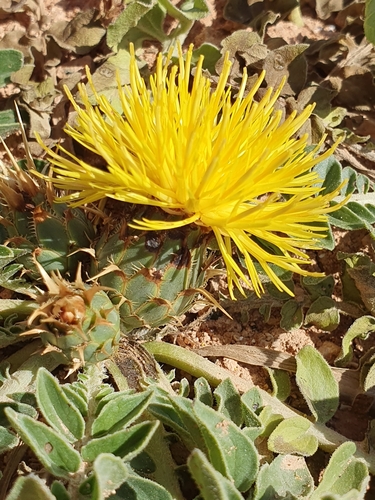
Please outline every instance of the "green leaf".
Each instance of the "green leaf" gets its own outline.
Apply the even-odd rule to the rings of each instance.
[[[331,193],[335,191],[339,187],[343,180],[341,163],[337,162],[339,161],[332,155],[327,158],[316,165],[313,169],[319,176],[322,181],[322,190],[318,195],[326,195]]]
[[[364,27],[365,35],[368,41],[375,45],[375,0],[366,0],[365,14],[364,23]]]
[[[50,491],[43,481],[40,478],[33,474],[23,477],[18,477],[10,493],[6,498],[6,500],[56,500],[56,498]]]
[[[268,440],[268,447],[270,451],[282,454],[293,454],[305,456],[312,456],[317,450],[318,446],[318,442],[317,438],[309,433],[311,423],[305,418],[301,416],[287,418],[281,422],[271,434]]]
[[[303,313],[301,305],[294,299],[291,299],[284,303],[281,309],[281,316],[280,327],[287,331],[293,330],[293,329],[301,327],[303,320]]]
[[[117,496],[112,499],[115,500],[133,499],[139,500],[174,500],[170,493],[162,486],[148,479],[133,475],[129,475],[126,482],[118,489]]]
[[[356,490],[361,494],[356,498],[363,498],[369,482],[369,476],[367,467],[363,460],[357,459],[353,456],[356,450],[356,445],[352,442],[345,442],[336,449],[332,455],[330,460],[323,474],[323,478],[313,494],[311,495],[310,500],[320,500],[324,494],[333,494],[344,495],[352,490]]]
[[[79,440],[84,436],[85,426],[85,422],[80,412],[71,402],[66,396],[56,378],[44,368],[40,368],[37,375],[36,384],[36,396],[39,407],[45,419],[49,425],[69,441],[74,442]]]
[[[128,33],[130,29],[136,26],[141,18],[156,4],[156,0],[146,0],[138,1],[136,0],[127,4],[125,9],[109,27],[108,25],[107,34],[107,43],[110,48],[115,49],[120,43],[124,36]]]
[[[97,457],[93,465],[93,472],[95,479],[93,485],[93,489],[91,497],[91,500],[102,500],[108,497],[126,481],[129,472],[127,467],[120,458],[116,457],[111,454],[103,453]]]
[[[10,450],[16,446],[18,445],[19,439],[12,433],[7,429],[4,427],[0,426],[0,454],[4,453]]]
[[[244,491],[248,490],[254,481],[258,471],[259,463],[258,454],[252,441],[246,436],[241,431],[236,425],[223,415],[196,400],[193,405],[194,413],[200,424],[200,429],[206,444],[206,448],[209,456],[210,461],[217,470],[229,479],[233,480],[234,484],[239,491]]]
[[[0,137],[6,137],[15,131],[19,129],[20,125],[14,111],[11,109],[7,109],[9,110],[4,110],[0,111]]]
[[[310,296],[311,300],[314,301],[321,297],[331,297],[334,289],[335,283],[333,276],[329,275],[330,276],[318,277],[314,277],[306,276],[302,277],[302,285],[307,292]]]
[[[205,444],[200,431],[199,424],[193,412],[193,404],[191,400],[177,396],[171,397],[168,393],[168,396],[162,398],[158,396],[157,403],[152,403],[149,408],[153,415],[160,419],[164,424],[174,429],[189,450],[192,450],[195,446],[201,449],[205,449]]]
[[[350,327],[344,336],[342,340],[342,345],[340,354],[335,362],[335,366],[340,367],[344,367],[351,361],[353,352],[352,343],[355,338],[359,338],[365,340],[369,337],[369,335],[375,332],[375,318],[372,316],[363,316],[357,319]]]
[[[350,201],[344,206],[329,214],[329,223],[337,227],[348,230],[352,230],[366,228],[372,232],[372,225],[375,221],[375,201],[374,184],[366,176],[359,174],[350,167],[343,168],[333,155],[314,166],[313,170],[317,172],[323,181],[323,190],[320,194],[328,194],[333,192],[339,187],[343,180],[347,180],[347,184],[342,187],[340,195],[331,204],[333,206],[342,201],[347,195],[351,195]]]
[[[196,64],[202,54],[204,57],[203,64],[202,68],[208,70],[211,74],[215,74],[216,72],[215,68],[218,61],[221,57],[220,50],[215,46],[209,43],[204,43],[193,51],[192,62]]]
[[[269,374],[273,389],[272,396],[277,397],[281,401],[285,401],[289,397],[291,389],[291,385],[289,373],[284,370],[278,369],[274,369],[269,367],[265,367]]]
[[[23,63],[23,55],[20,51],[12,49],[0,49],[0,87],[2,87],[9,83],[11,74],[17,71],[22,67]]]
[[[312,303],[307,312],[305,316],[305,324],[312,324],[318,328],[330,332],[337,328],[340,322],[340,314],[337,306],[334,300],[329,297],[319,297]]]
[[[52,482],[51,487],[51,492],[56,498],[56,500],[71,500],[71,498],[64,485],[59,481],[56,480]]]
[[[205,378],[201,377],[194,382],[194,399],[198,400],[210,407],[213,405],[213,398],[210,385],[209,384]]]
[[[262,466],[257,477],[255,488],[255,492],[252,500],[263,500],[267,498],[308,498],[314,488],[314,482],[305,461],[303,457],[287,454],[278,456],[269,464],[267,463]]]
[[[87,416],[88,410],[88,406],[87,402],[81,394],[75,389],[73,384],[67,384],[60,386],[62,390],[66,397],[73,406],[77,408],[83,417]]]
[[[297,370],[296,371],[296,382],[310,409],[317,421],[321,423],[325,423],[334,415],[337,410],[339,402],[339,391],[338,384],[328,364],[320,353],[316,349],[308,345],[302,348],[296,355]]]
[[[243,420],[242,411],[241,398],[238,391],[234,386],[230,378],[228,378],[219,384],[219,386],[215,389],[214,394],[215,398],[217,402],[217,411],[223,415],[229,418],[232,422],[238,426],[242,425]]]
[[[69,477],[69,473],[77,472],[81,464],[81,459],[79,453],[71,447],[71,445],[56,432],[40,422],[34,420],[28,416],[20,414],[9,408],[4,410],[10,422],[25,443],[29,445],[39,460],[50,473],[57,477]]]
[[[282,415],[274,412],[273,408],[270,406],[264,406],[259,414],[259,420],[261,424],[262,428],[262,432],[260,435],[263,437],[271,436],[270,435],[275,429],[283,420]]]
[[[202,451],[195,449],[190,456],[187,463],[190,471],[200,491],[203,500],[242,500],[243,498],[240,492],[235,487],[232,482],[217,471],[209,462]]]
[[[123,460],[130,461],[136,456],[148,445],[160,422],[156,421],[154,422],[144,422],[134,425],[128,429],[124,429],[106,436],[89,441],[87,445],[83,446],[81,452],[83,460],[91,462],[102,453],[111,453],[122,458]]]
[[[111,400],[103,407],[98,416],[94,421],[92,427],[92,435],[97,437],[102,434],[111,433],[128,426],[142,414],[147,407],[152,397],[152,393],[147,391],[133,395],[129,395],[128,393],[120,394],[115,399]]]

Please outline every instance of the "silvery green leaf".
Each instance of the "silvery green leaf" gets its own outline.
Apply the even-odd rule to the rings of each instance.
[[[74,442],[79,440],[83,437],[85,429],[85,422],[80,412],[74,404],[69,400],[55,377],[49,372],[43,368],[38,369],[36,384],[36,396],[39,407],[45,419],[49,425],[69,441]]]
[[[316,437],[309,433],[311,425],[310,421],[300,415],[283,420],[275,429],[271,434],[268,440],[268,448],[275,453],[286,454],[293,454],[305,456],[312,456],[317,451],[318,445],[318,441]]]
[[[331,419],[337,410],[339,402],[339,392],[338,383],[334,377],[331,369],[323,357],[316,349],[308,345],[302,348],[296,355],[297,370],[296,371],[296,381],[298,386],[317,422],[324,423]]]
[[[201,496],[203,500],[241,500],[244,498],[231,481],[224,476],[213,467],[202,451],[195,449],[191,454],[188,460],[188,467],[200,491]]]
[[[54,430],[43,423],[35,420],[28,416],[16,412],[9,407],[5,412],[12,426],[18,433],[22,439],[33,451],[39,460],[50,473],[57,477],[69,477],[69,474],[77,471],[81,465],[81,459],[79,453],[63,438]]]

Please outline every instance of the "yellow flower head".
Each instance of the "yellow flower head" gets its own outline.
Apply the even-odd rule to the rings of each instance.
[[[275,274],[271,264],[304,275],[318,275],[304,270],[299,264],[312,263],[303,250],[316,248],[318,239],[324,237],[325,232],[317,223],[327,222],[327,213],[335,209],[329,204],[338,191],[325,196],[320,194],[319,179],[311,170],[313,166],[330,155],[334,148],[317,157],[320,145],[306,153],[307,136],[296,138],[295,134],[311,114],[313,106],[309,106],[299,115],[293,113],[281,123],[281,112],[273,110],[282,86],[275,91],[269,88],[259,103],[253,99],[264,78],[263,72],[251,90],[246,94],[247,73],[244,69],[241,85],[235,97],[227,83],[231,66],[227,54],[216,89],[211,89],[211,81],[202,74],[203,56],[199,59],[193,79],[190,73],[193,47],[191,45],[184,60],[180,46],[178,65],[170,65],[172,49],[165,58],[159,53],[155,74],[151,76],[149,89],[138,69],[133,47],[131,47],[130,84],[124,88],[119,85],[122,113],[117,112],[105,97],[96,93],[89,73],[88,78],[97,102],[96,106],[91,105],[85,86],[80,85],[79,92],[83,108],[78,105],[68,90],[68,95],[78,114],[76,127],[66,126],[66,132],[79,143],[102,157],[108,165],[106,169],[96,168],[70,154],[62,148],[67,158],[47,148],[55,177],[51,179],[56,187],[74,192],[60,199],[76,206],[108,197],[124,202],[161,207],[165,212],[181,215],[177,222],[146,220],[134,221],[133,227],[145,230],[164,230],[194,223],[213,231],[227,269],[229,290],[233,298],[234,284],[243,292],[240,279],[252,286],[259,296],[263,288],[254,264],[256,260],[277,288],[292,293]],[[245,274],[231,253],[234,244],[243,256],[249,276]],[[267,242],[279,249],[278,255],[267,249]]]

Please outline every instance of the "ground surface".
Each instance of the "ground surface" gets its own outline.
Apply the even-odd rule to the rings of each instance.
[[[374,48],[363,39],[362,27],[363,3],[354,2],[344,9],[319,15],[314,2],[302,2],[302,26],[298,26],[285,15],[273,23],[265,24],[263,42],[269,49],[280,46],[280,39],[291,45],[307,43],[305,80],[291,86],[292,91],[282,96],[282,105],[297,108],[303,105],[302,92],[309,81],[316,81],[328,90],[317,107],[322,111],[319,117],[328,132],[327,143],[332,142],[339,131],[345,128],[351,139],[338,147],[338,158],[372,179],[375,175],[375,168],[373,144],[375,137],[374,85],[370,77],[375,67]],[[17,48],[24,53],[26,61],[33,59],[35,64],[34,70],[23,82],[20,105],[32,113],[29,133],[33,151],[39,155],[41,151],[31,135],[36,130],[46,139],[57,140],[68,117],[69,110],[61,90],[61,84],[65,82],[72,88],[79,79],[83,79],[85,64],[94,70],[111,52],[99,35],[99,41],[89,50],[77,49],[72,40],[62,43],[58,26],[76,18],[82,12],[93,13],[87,24],[103,30],[114,21],[122,10],[121,2],[101,0],[46,0],[38,2],[27,0],[18,9],[13,1],[5,2],[6,7],[0,8],[0,48]],[[306,325],[286,331],[280,325],[280,307],[273,307],[269,318],[265,319],[258,306],[242,300],[233,303],[226,299],[226,283],[215,277],[208,286],[209,291],[218,298],[232,319],[206,305],[197,305],[180,320],[180,325],[169,330],[165,340],[192,349],[233,344],[254,346],[294,355],[305,345],[314,345],[331,364],[340,351],[342,337],[356,316],[342,315],[339,325],[332,331],[325,331],[314,326]],[[246,9],[245,3],[228,3],[224,17],[225,2],[209,0],[210,14],[194,24],[185,41],[199,46],[206,41],[219,47],[227,37],[242,30],[254,33],[254,27],[239,22]],[[323,250],[312,254],[316,269],[334,277],[336,285],[333,296],[338,301],[342,301],[340,279],[341,265],[336,258],[337,252],[364,252],[373,258],[372,241],[367,231],[348,232],[335,230],[336,247],[333,252]],[[347,404],[342,407],[330,425],[354,441],[364,441],[370,418],[375,418],[368,402],[358,400],[354,411]],[[232,372],[269,390],[270,384],[267,373],[262,366],[251,366],[232,359],[219,357],[216,362]],[[160,44],[149,40],[144,43],[144,57],[151,68]],[[7,143],[16,157],[22,158],[22,145],[18,133],[8,134]],[[1,90],[1,103],[20,94],[20,85],[11,83]],[[352,369],[357,367],[362,351],[373,346],[373,341],[365,343],[357,341]],[[34,86],[48,79],[55,86],[40,98]],[[24,92],[26,87],[36,93],[32,98]],[[319,133],[313,124],[310,130],[311,136]],[[174,20],[167,19],[172,30]]]

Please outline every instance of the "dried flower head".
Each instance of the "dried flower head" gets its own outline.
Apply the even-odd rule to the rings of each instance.
[[[235,97],[227,83],[231,66],[227,54],[216,88],[212,90],[210,81],[202,72],[203,56],[199,59],[193,79],[190,72],[193,46],[189,47],[185,60],[179,47],[179,65],[171,65],[172,49],[165,58],[159,53],[155,74],[150,77],[150,90],[139,73],[133,48],[131,48],[130,85],[118,89],[123,112],[118,112],[103,95],[96,94],[89,72],[88,78],[97,102],[96,106],[91,105],[85,85],[78,86],[83,108],[78,105],[68,90],[68,95],[78,115],[76,127],[67,125],[66,132],[89,150],[103,157],[107,165],[105,169],[95,168],[61,148],[65,157],[47,148],[55,177],[52,181],[56,187],[73,192],[60,199],[76,206],[108,197],[125,202],[161,207],[165,212],[181,215],[180,220],[173,222],[146,220],[134,221],[134,227],[144,230],[164,230],[194,223],[213,231],[227,269],[229,290],[232,296],[235,284],[242,292],[241,279],[252,286],[258,295],[264,290],[253,261],[257,261],[278,289],[292,293],[274,272],[273,265],[304,275],[318,275],[299,267],[312,262],[303,250],[316,248],[318,240],[325,236],[325,230],[318,223],[327,222],[327,213],[338,207],[330,207],[330,202],[338,192],[320,195],[319,179],[312,167],[332,154],[334,147],[319,156],[320,145],[306,153],[307,137],[295,135],[314,109],[310,104],[299,116],[294,112],[282,123],[282,112],[273,110],[282,86],[275,91],[269,88],[259,103],[253,99],[264,78],[263,72],[251,90],[246,93],[247,73],[244,69],[241,85]],[[245,274],[233,255],[233,244],[243,256],[250,280]],[[276,255],[271,247],[277,247]]]

